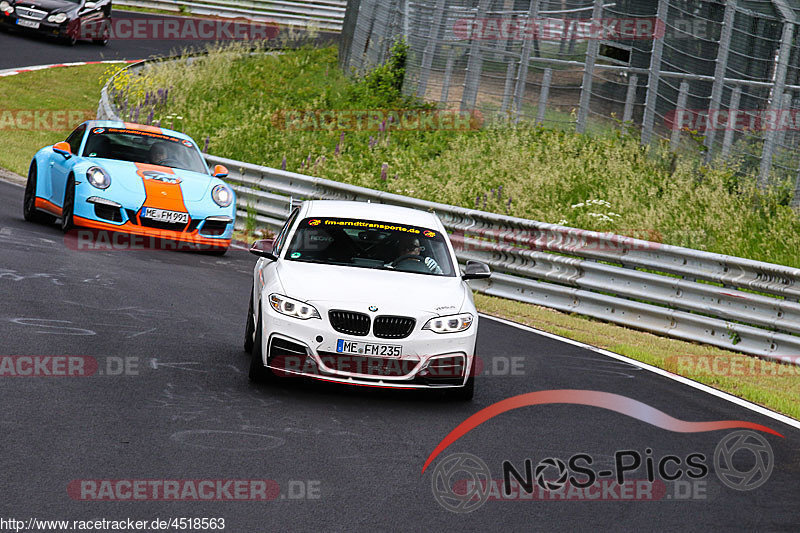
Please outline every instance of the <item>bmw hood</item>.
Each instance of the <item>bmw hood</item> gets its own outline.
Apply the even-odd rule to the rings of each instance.
[[[182,198],[188,201],[199,201],[207,194],[212,184],[217,179],[209,175],[182,169],[165,167],[157,165],[138,163],[108,159],[94,158],[91,161],[105,170],[111,175],[112,183],[121,185],[126,190],[136,193],[146,192],[150,185],[172,186],[176,188],[175,193],[179,191]]]
[[[291,261],[280,261],[276,271],[286,296],[311,303],[319,302],[329,309],[333,306],[355,311],[366,312],[370,306],[376,306],[378,314],[414,314],[418,312],[446,315],[460,312],[466,298],[466,288],[460,277],[450,277],[363,268],[314,264]]]

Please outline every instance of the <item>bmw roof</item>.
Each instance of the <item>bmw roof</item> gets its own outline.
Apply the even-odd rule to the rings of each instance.
[[[434,213],[417,210],[409,208],[377,203],[372,203],[353,201],[325,200],[316,200],[304,202],[305,212],[303,216],[308,217],[329,217],[381,221],[441,229],[441,222]]]

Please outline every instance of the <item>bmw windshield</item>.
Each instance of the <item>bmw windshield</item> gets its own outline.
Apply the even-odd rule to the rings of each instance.
[[[84,157],[102,158],[149,164],[181,169],[202,173],[207,173],[206,167],[199,152],[191,141],[166,134],[148,131],[143,131],[120,128],[112,128],[96,127],[91,129],[83,153]]]
[[[420,227],[404,225],[387,222],[340,218],[307,218],[300,222],[284,258],[293,261],[400,271],[442,276],[456,276],[444,236],[440,232]]]

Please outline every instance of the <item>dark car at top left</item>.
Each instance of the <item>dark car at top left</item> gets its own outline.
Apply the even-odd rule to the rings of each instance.
[[[97,44],[104,45],[108,43],[111,33],[111,0],[0,0],[0,27],[17,29],[54,37],[72,46],[79,40],[89,40]]]

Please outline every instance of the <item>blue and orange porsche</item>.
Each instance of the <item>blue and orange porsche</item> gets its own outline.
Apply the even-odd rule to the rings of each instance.
[[[78,126],[66,140],[39,150],[31,162],[24,199],[24,218],[31,222],[53,223],[59,217],[64,233],[76,227],[125,233],[190,244],[211,252],[224,253],[230,245],[235,218],[235,192],[222,180],[229,172],[220,164],[210,171],[196,143],[189,137],[176,131],[151,126],[115,121],[87,121]]]

